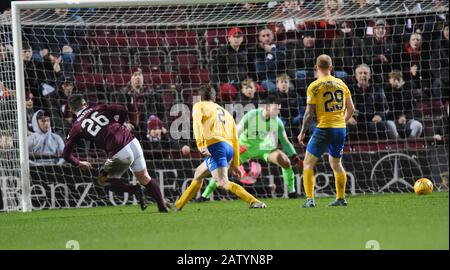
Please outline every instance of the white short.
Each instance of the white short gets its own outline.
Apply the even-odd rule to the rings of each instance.
[[[107,160],[104,166],[104,169],[107,174],[107,178],[119,178],[129,169],[133,172],[138,172],[146,169],[146,165],[144,156],[142,148],[138,140],[135,137],[133,140],[118,152],[110,159]]]

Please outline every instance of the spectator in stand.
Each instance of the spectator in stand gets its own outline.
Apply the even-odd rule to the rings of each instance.
[[[386,81],[385,75],[387,75],[392,69],[392,65],[397,61],[394,61],[395,46],[391,39],[387,35],[387,25],[385,19],[378,19],[375,24],[374,31],[374,35],[365,39],[364,44],[364,55],[365,63],[370,66],[373,70],[373,78],[374,82],[378,83],[382,83]]]
[[[364,45],[362,40],[354,34],[354,25],[352,21],[344,21],[339,24],[339,35],[333,40],[333,44],[332,46],[333,50],[334,72],[335,76],[341,79],[345,80],[349,76],[353,76],[353,71],[354,67],[360,65],[363,61],[363,51]]]
[[[32,121],[34,113],[35,115],[36,109],[34,105],[34,98],[33,94],[29,91],[26,91],[25,96],[26,104],[25,102],[26,108],[26,114],[28,130],[28,136],[32,131],[33,133]]]
[[[440,13],[430,12],[424,12],[420,3],[416,3],[414,8],[403,6],[405,10],[406,14],[412,14],[408,17],[406,16],[395,16],[396,18],[395,23],[392,24],[395,43],[402,44],[409,41],[404,38],[409,38],[411,33],[418,32],[423,35],[423,43],[426,49],[431,48],[431,42],[439,37],[442,23],[446,21],[446,17],[445,12]],[[435,0],[431,1],[426,1],[432,4],[425,9],[445,10],[444,1],[439,0]],[[445,1],[446,2],[447,6],[449,1]],[[420,2],[425,3],[425,0]]]
[[[417,138],[422,134],[423,126],[419,121],[413,119],[415,103],[410,85],[403,80],[402,72],[395,70],[389,73],[389,82],[385,89],[385,93],[389,109],[386,118],[386,123],[389,139],[405,138]]]
[[[147,121],[147,133],[146,138],[148,139],[143,141],[143,148],[146,150],[152,150],[145,153],[146,158],[152,160],[158,159],[162,160],[166,159],[170,159],[170,153],[163,150],[170,150],[168,149],[177,150],[182,150],[179,141],[171,140],[163,123],[160,118],[155,115],[150,115]]]
[[[42,57],[48,53],[48,50],[42,50],[40,53],[38,58],[33,57],[33,53],[32,49],[29,45],[25,44],[23,47],[23,53],[25,77],[25,88],[30,90],[35,99],[35,106],[41,108],[45,107],[42,101],[41,96],[40,85],[45,81],[45,77],[44,68],[41,61]]]
[[[297,89],[300,95],[305,96],[306,94],[306,89],[307,85],[313,81],[315,77],[314,69],[315,63],[315,59],[320,55],[327,52],[319,45],[315,35],[317,33],[313,30],[308,30],[303,33],[302,41],[296,46],[294,56],[295,54],[295,62],[293,61],[289,70],[295,70],[295,76],[297,83]],[[293,63],[296,66],[292,66]]]
[[[51,52],[44,56],[41,61],[43,61],[46,74],[46,82],[53,86],[57,86],[60,80],[61,80],[65,77],[73,75],[73,67],[72,65],[75,59],[75,55],[74,55],[71,46],[64,46],[62,49],[62,54]]]
[[[290,59],[286,59],[286,46],[280,45],[275,44],[274,39],[274,35],[272,30],[268,28],[264,28],[259,30],[258,35],[258,43],[255,58],[255,68],[258,80],[265,89],[270,92],[276,92],[276,78],[277,74],[281,73],[285,73],[288,66],[287,62]]]
[[[32,126],[34,131],[35,132],[28,136],[28,148],[31,157],[34,154],[41,156],[29,161],[32,165],[46,164],[60,164],[65,161],[59,157],[62,153],[64,148],[64,142],[60,136],[52,132],[51,128],[50,115],[43,110],[39,110],[33,115]],[[48,157],[43,157],[44,155],[48,155]]]
[[[433,78],[432,85],[432,95],[433,99],[440,99],[444,101],[448,101],[449,97],[449,32],[449,27],[448,22],[443,25],[442,33],[439,39],[433,41],[432,59],[431,64],[432,69],[431,72]]]
[[[62,81],[59,86],[59,90],[54,92],[49,95],[49,102],[50,106],[46,111],[51,111],[52,117],[55,124],[55,129],[56,133],[61,134],[64,138],[69,132],[73,122],[73,116],[68,106],[68,97],[73,93],[74,89],[74,81],[72,77],[66,77],[60,81]]]
[[[69,46],[64,46],[62,56],[57,53],[52,53],[47,49],[42,49],[38,52],[32,52],[31,47],[25,44],[24,50],[25,87],[31,91],[37,100],[36,105],[40,108],[47,108],[50,106],[48,98],[48,95],[54,93],[61,82],[64,78],[71,75],[73,71],[71,66],[75,58]]]
[[[427,94],[427,89],[429,89],[431,85],[430,62],[430,52],[423,49],[422,44],[422,35],[419,33],[412,33],[409,39],[409,42],[403,45],[401,56],[398,62],[402,69],[404,79],[408,82],[411,81],[413,89],[420,89],[422,93]]]
[[[214,80],[220,84],[220,94],[225,87],[232,88],[237,95],[240,83],[246,79],[248,75],[248,52],[247,47],[243,44],[244,40],[244,33],[239,27],[234,27],[228,30],[227,35],[228,44],[220,47],[216,56],[213,68]]]
[[[71,79],[67,80],[61,85],[61,89],[59,93],[60,108],[60,112],[63,118],[65,127],[67,126],[69,129],[66,131],[70,131],[70,128],[73,122],[73,115],[69,108],[68,101],[69,96],[72,95],[74,88],[74,83]]]
[[[258,90],[258,85],[250,78],[246,78],[241,84],[240,91],[235,103],[239,103],[245,106],[248,104],[253,104],[254,108],[258,108],[259,105],[265,97],[266,92],[260,86],[261,90]]]
[[[54,88],[56,88],[56,85],[59,78],[63,76],[63,71],[61,63],[62,59],[63,58],[59,55],[55,53],[49,53],[49,54],[42,58],[43,62],[45,75],[45,84],[52,86]],[[45,89],[45,87],[41,85],[42,87],[41,91],[44,91],[41,93],[45,96],[47,95]]]
[[[163,124],[161,120],[156,116],[151,114],[147,121],[147,139],[151,142],[161,142],[162,140],[163,135],[167,134],[163,132]]]
[[[388,107],[384,91],[382,88],[375,85],[371,82],[371,72],[369,67],[365,64],[361,64],[356,68],[355,73],[356,82],[353,88],[354,93],[352,95],[356,110],[353,117],[351,117],[347,123],[348,124],[349,136],[351,140],[365,140],[370,139],[372,140],[385,139],[386,135],[385,116],[388,111]]]
[[[166,133],[163,133],[163,124],[161,120],[155,115],[150,115],[147,121],[147,133],[146,138],[148,139],[143,141],[143,148],[146,150],[151,150],[151,152],[146,153],[146,159],[154,160],[157,159],[165,159],[169,158],[169,153],[163,153],[163,149],[171,149],[171,146],[167,138]]]
[[[302,115],[301,110],[303,104],[301,98],[299,98],[297,92],[294,90],[289,88],[291,78],[286,74],[282,74],[277,76],[277,96],[279,99],[281,107],[280,112],[280,118],[283,122],[286,128],[287,133],[290,138],[294,134],[298,134],[300,130],[293,130],[293,128],[300,126],[300,119],[301,119],[300,115]]]
[[[144,84],[144,77],[140,68],[134,68],[130,81],[126,86],[111,94],[112,102],[122,104],[127,106],[129,115],[129,122],[133,125],[135,134],[141,140],[146,137],[146,133],[147,129],[146,122],[147,115],[157,115],[163,122],[167,122],[163,100],[161,95]]]

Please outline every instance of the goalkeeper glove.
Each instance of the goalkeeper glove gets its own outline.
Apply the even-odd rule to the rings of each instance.
[[[299,155],[295,155],[291,157],[290,156],[291,165],[294,166],[295,166],[300,169],[303,169],[303,161],[300,157]]]

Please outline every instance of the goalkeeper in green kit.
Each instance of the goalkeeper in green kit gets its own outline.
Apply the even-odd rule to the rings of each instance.
[[[304,164],[297,154],[295,149],[287,137],[284,125],[282,121],[278,116],[280,112],[280,105],[276,100],[275,95],[269,95],[263,107],[251,110],[247,112],[237,126],[237,132],[239,137],[240,153],[240,163],[242,164],[251,159],[259,159],[278,165],[282,170],[283,180],[287,183],[289,198],[298,198],[299,196],[295,189],[295,177],[292,165],[297,165],[301,170]],[[197,199],[197,203],[207,201],[212,192],[216,189],[216,182],[212,179],[200,198]],[[278,140],[279,140],[284,151],[278,149]]]

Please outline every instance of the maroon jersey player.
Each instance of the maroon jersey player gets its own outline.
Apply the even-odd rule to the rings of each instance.
[[[148,192],[156,201],[160,212],[168,212],[168,210],[159,188],[157,181],[149,176],[146,166],[142,148],[139,142],[129,131],[130,127],[124,124],[127,117],[128,112],[125,106],[114,104],[103,104],[92,106],[88,106],[82,95],[76,94],[70,96],[68,101],[71,111],[75,114],[77,118],[72,127],[66,141],[63,153],[64,159],[68,162],[84,171],[92,169],[92,165],[87,161],[81,161],[74,157],[72,153],[73,149],[81,138],[95,143],[97,147],[104,149],[109,157],[100,173],[97,181],[99,185],[103,186],[106,182],[111,185],[112,190],[132,193],[136,193],[137,189],[130,185],[123,182],[120,178],[129,168],[140,184],[145,187]],[[142,208],[143,204],[140,198]]]

